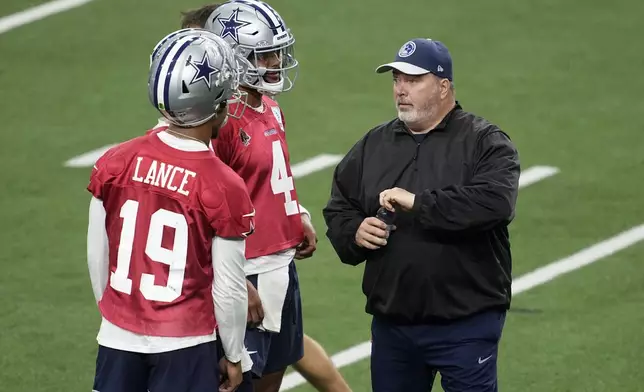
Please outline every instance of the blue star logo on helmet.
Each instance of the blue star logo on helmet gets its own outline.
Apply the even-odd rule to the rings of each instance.
[[[252,23],[242,20],[238,19],[238,15],[240,10],[238,9],[234,10],[228,19],[217,17],[218,22],[222,25],[223,29],[220,35],[221,38],[231,37],[235,42],[239,43],[238,30],[243,27],[251,24]]]
[[[210,65],[208,57],[207,52],[204,52],[204,57],[200,62],[198,61],[190,60],[189,63],[196,71],[190,84],[191,85],[201,80],[205,82],[208,88],[211,89],[211,75],[216,74],[220,71]]]
[[[410,56],[415,52],[416,48],[416,43],[412,41],[409,41],[403,45],[400,49],[398,53],[399,57],[405,58]]]

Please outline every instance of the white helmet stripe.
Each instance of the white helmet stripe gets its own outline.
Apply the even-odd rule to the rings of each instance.
[[[176,62],[176,57],[192,42],[199,38],[198,37],[192,36],[182,38],[173,44],[164,55],[164,57],[159,68],[159,75],[156,81],[156,86],[155,86],[157,106],[158,109],[164,111],[168,110],[168,90],[170,82],[169,77],[171,77],[171,72]]]
[[[152,53],[150,56],[150,64],[152,64],[153,60],[156,56],[159,50],[163,45],[165,43],[174,37],[180,34],[184,34],[188,32],[194,31],[196,29],[190,28],[185,28],[187,29],[182,29],[171,33],[169,34],[160,41],[157,44],[154,48]]]
[[[277,24],[279,25],[282,31],[285,31],[285,27],[283,21],[279,15],[275,10],[275,9],[270,6],[269,4],[264,2],[265,3],[260,3],[263,4],[269,11],[270,9],[271,14],[275,16],[275,17],[278,22]]]
[[[249,0],[236,0],[239,2],[247,4],[253,7],[261,13],[264,17],[268,19],[269,23],[272,25],[271,28],[274,29],[274,33],[278,34],[285,31],[285,28],[280,17],[278,15],[271,7],[264,3],[259,1]]]

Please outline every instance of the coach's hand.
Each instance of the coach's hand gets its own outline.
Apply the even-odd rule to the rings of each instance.
[[[233,363],[224,358],[220,363],[220,370],[222,377],[219,388],[219,392],[234,392],[238,388],[242,381],[243,375],[241,365],[241,361]]]
[[[304,240],[296,249],[295,259],[303,259],[311,257],[313,253],[316,249],[316,245],[318,241],[315,229],[310,220],[309,216],[305,213],[301,214],[301,219],[303,227],[304,235]]]
[[[415,194],[409,192],[404,189],[395,187],[397,188],[386,189],[380,193],[379,198],[380,205],[391,211],[395,211],[395,207],[400,207],[403,211],[407,211],[411,210],[414,204],[415,198]]]
[[[262,322],[264,317],[263,307],[257,290],[249,280],[247,280],[248,302],[248,307],[247,326],[250,328],[255,328],[259,326]]]
[[[386,245],[388,236],[386,231],[387,225],[380,220],[374,217],[369,217],[364,219],[355,234],[355,241],[358,246],[368,249],[374,250]]]

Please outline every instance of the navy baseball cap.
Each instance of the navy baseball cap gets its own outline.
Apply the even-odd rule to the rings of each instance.
[[[447,48],[442,42],[430,39],[418,38],[407,42],[399,49],[394,62],[381,65],[376,70],[377,73],[383,73],[394,69],[402,73],[412,75],[421,75],[431,73],[441,78],[445,78],[451,81],[453,80],[452,65],[452,61],[451,56]]]

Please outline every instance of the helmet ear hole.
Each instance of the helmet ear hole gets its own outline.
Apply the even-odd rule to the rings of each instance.
[[[216,97],[214,101],[218,103],[216,104],[215,105],[215,112],[217,116],[221,114],[222,112],[226,107],[226,101],[227,100],[223,99],[222,100],[224,93],[223,89]]]
[[[182,81],[182,93],[187,94],[190,92],[186,84],[185,85],[185,81]]]

